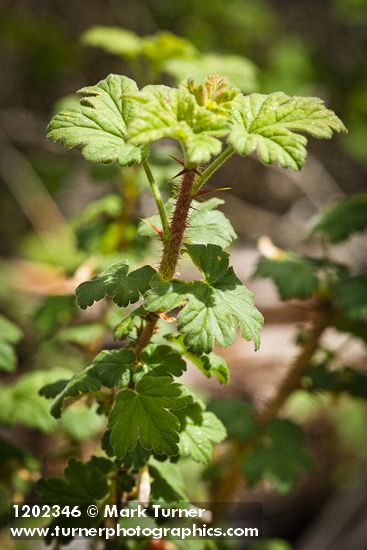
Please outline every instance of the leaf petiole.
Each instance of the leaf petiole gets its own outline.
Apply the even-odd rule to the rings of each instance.
[[[223,163],[235,153],[234,147],[229,147],[223,151],[204,171],[195,181],[191,191],[191,195],[194,199],[196,197],[200,189],[212,175]]]
[[[157,205],[158,210],[162,225],[163,230],[163,234],[162,236],[163,240],[168,239],[170,230],[167,216],[162,198],[158,187],[151,170],[149,165],[147,161],[143,161],[142,165],[146,175],[154,198]]]

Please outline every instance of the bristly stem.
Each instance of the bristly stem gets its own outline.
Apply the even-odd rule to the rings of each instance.
[[[188,169],[184,170],[171,223],[169,225],[159,191],[155,183],[153,176],[147,163],[143,164],[146,173],[155,199],[159,210],[163,229],[163,250],[159,274],[162,279],[167,280],[171,280],[174,276],[178,261],[186,227],[191,203],[196,194],[192,192],[194,187],[200,188],[217,168],[228,158],[233,154],[233,150],[227,149],[221,156],[217,158],[195,182],[196,171]],[[135,350],[138,361],[143,350],[149,343],[154,332],[159,318],[158,313],[149,313],[146,318],[146,325],[140,334],[136,343]],[[146,468],[146,464],[140,471],[141,476]],[[195,184],[199,179],[199,185]]]
[[[163,233],[163,240],[167,239],[169,235],[169,224],[167,216],[159,189],[153,175],[149,165],[147,161],[143,161],[142,165],[146,175],[154,198],[157,205],[158,210],[162,225]]]
[[[166,238],[163,239],[164,245],[159,273],[162,279],[169,280],[173,278],[179,258],[181,246],[184,234],[186,228],[189,211],[192,200],[191,191],[195,176],[194,170],[185,170],[182,179],[170,227],[167,222]],[[139,362],[142,350],[149,344],[159,319],[159,315],[153,312],[148,314],[146,318],[146,323],[137,340],[135,348],[136,357]],[[139,471],[139,479],[143,476],[146,471],[147,465],[145,464]],[[148,178],[151,173],[147,165],[148,170],[145,168]],[[163,229],[164,227],[162,217],[161,217]],[[154,186],[151,185],[153,191]]]
[[[207,168],[200,176],[196,178],[195,170],[188,169],[184,171],[171,223],[169,224],[160,193],[148,164],[146,161],[142,164],[145,171],[153,193],[159,212],[162,224],[163,232],[163,239],[164,246],[159,273],[162,279],[167,280],[171,280],[174,276],[187,223],[191,202],[201,187],[211,176],[234,152],[233,148],[229,147],[218,156]],[[146,327],[139,336],[136,347],[137,356],[139,356],[144,347],[148,344],[157,324],[158,318],[157,314],[152,313],[147,321]]]
[[[169,280],[173,278],[175,272],[186,227],[190,207],[192,200],[192,189],[195,178],[195,174],[194,170],[186,170],[183,175],[177,199],[175,208],[170,226],[169,238],[165,241],[160,269],[160,274],[163,280]]]
[[[229,158],[233,155],[235,151],[234,151],[233,147],[229,147],[223,151],[204,171],[196,180],[193,186],[192,185],[191,196],[193,198],[195,198],[197,194],[200,189],[218,168]]]
[[[191,202],[191,190],[195,177],[195,172],[189,170],[184,173],[177,199],[171,225],[168,228],[167,237],[163,240],[164,246],[159,273],[162,278],[166,280],[172,279],[174,275],[179,257],[182,242],[186,225]],[[155,313],[150,313],[146,318],[146,324],[137,341],[135,349],[138,358],[143,350],[149,342],[154,332],[159,316]]]
[[[159,274],[163,280],[171,280],[174,276],[187,223],[190,206],[192,201],[195,197],[202,186],[223,163],[235,153],[233,147],[228,147],[208,166],[200,176],[195,179],[196,171],[187,169],[184,171],[171,223],[169,224],[161,196],[147,161],[144,161],[143,166],[158,208],[163,230],[163,241],[164,245]],[[147,320],[145,328],[139,336],[136,347],[136,351],[138,358],[143,348],[148,344],[156,326],[159,316],[153,312]]]

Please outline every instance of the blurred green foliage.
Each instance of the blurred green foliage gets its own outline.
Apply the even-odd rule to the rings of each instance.
[[[114,13],[103,3],[92,5],[88,17],[72,3],[64,10],[50,3],[40,6],[34,1],[17,9],[3,10],[0,22],[0,41],[5,53],[0,59],[4,81],[0,98],[19,117],[10,129],[12,142],[25,158],[51,196],[63,205],[77,197],[85,182],[79,174],[86,169],[86,162],[45,145],[43,131],[50,112],[62,108],[54,101],[64,93],[63,107],[76,105],[75,96],[65,96],[85,81],[94,82],[107,73],[106,66],[117,72],[129,72],[143,83],[163,72],[166,78],[179,79],[200,74],[224,64],[237,85],[248,91],[272,92],[278,89],[290,94],[323,96],[335,107],[349,130],[349,136],[341,139],[338,151],[351,170],[364,172],[367,167],[367,95],[366,38],[367,0],[331,0],[327,2],[285,2],[281,4],[267,0],[226,0],[212,0],[210,4],[197,0],[173,3],[166,0],[142,0],[128,3]],[[80,324],[71,296],[52,296],[30,300],[26,305],[22,294],[10,305],[5,286],[1,292],[1,304],[12,319],[25,321],[23,341],[16,329],[10,337],[6,318],[0,325],[0,367],[11,372],[16,368],[15,344],[20,356],[19,373],[28,373],[21,379],[1,388],[0,423],[50,433],[55,427],[47,401],[37,393],[41,384],[59,378],[62,367],[66,377],[79,370],[89,352],[88,341],[101,335],[109,322]],[[89,180],[99,184],[100,190],[88,209],[81,211],[85,198],[76,203],[74,211],[75,250],[63,244],[62,233],[56,233],[45,243],[58,252],[60,263],[71,272],[93,251],[102,257],[111,256],[133,243],[141,255],[146,251],[147,239],[138,231],[139,209],[126,222],[122,215],[127,205],[137,206],[137,197],[120,189],[144,189],[140,176],[131,172],[123,174],[116,167],[99,165],[89,167]],[[0,192],[2,205],[0,215],[1,251],[9,255],[18,254],[38,262],[54,263],[53,256],[25,218],[10,190],[2,186]],[[365,378],[363,374],[345,369],[335,373],[328,362],[314,365],[308,381],[308,392],[365,394]],[[352,453],[366,454],[364,439],[367,416],[362,400],[344,400],[336,410],[334,422],[341,439]],[[28,493],[32,483],[20,479],[17,473],[22,468],[32,471],[38,469],[37,461],[8,441],[0,440],[1,466],[0,493]],[[103,427],[94,409],[72,407],[64,414],[59,436],[68,438],[71,446],[90,439]],[[213,409],[227,425],[232,439],[247,438],[253,429],[252,416],[239,426],[237,413],[248,406],[242,400]],[[166,154],[160,155],[153,151],[155,176],[161,185],[174,175],[175,166],[167,156],[176,152],[168,148]],[[116,27],[114,40],[102,30],[85,32],[84,45],[100,46],[121,60],[82,46],[79,41],[80,33],[90,27],[104,24]],[[315,281],[314,263],[287,252],[286,260],[299,269],[300,276]],[[362,286],[354,304],[348,300],[349,290],[341,288],[341,302],[359,315],[366,286]],[[256,550],[288,550],[288,543],[276,540],[253,545]],[[366,326],[349,319],[348,327],[338,327],[366,339]],[[255,458],[256,466],[263,465],[270,438],[264,439],[263,456]],[[277,274],[263,263],[261,276],[271,276],[277,284]],[[24,110],[31,114],[31,123],[24,123],[20,115]],[[353,181],[338,181],[348,193]],[[274,477],[281,486],[283,472],[280,468]],[[45,364],[53,365],[52,373],[38,369]],[[101,194],[112,189],[116,194],[100,199]],[[275,265],[283,274],[289,263]],[[292,291],[288,287],[278,291],[285,297]],[[332,234],[342,227],[336,223],[331,230]],[[349,220],[356,221],[356,215],[348,213]],[[34,310],[31,323],[27,309]],[[139,56],[143,59],[141,67],[136,63]],[[29,342],[36,338],[34,348]]]

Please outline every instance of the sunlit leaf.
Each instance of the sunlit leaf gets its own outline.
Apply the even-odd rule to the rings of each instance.
[[[321,99],[309,97],[290,97],[281,92],[276,92],[269,95],[255,93],[243,98],[241,106],[233,111],[233,122],[228,141],[240,155],[248,155],[256,151],[260,160],[266,164],[277,163],[284,168],[291,167],[295,170],[299,170],[305,162],[307,152],[306,148],[307,140],[301,133],[307,133],[317,138],[331,138],[334,132],[346,132],[345,127],[338,117],[324,106]]]
[[[201,85],[197,86],[191,82],[177,89],[161,85],[151,85],[143,88],[137,98],[140,104],[128,128],[131,141],[138,144],[143,144],[158,140],[165,137],[170,137],[179,141],[184,149],[186,164],[194,165],[204,162],[208,162],[213,155],[219,154],[222,148],[222,143],[218,138],[228,133],[229,125],[230,107],[236,93],[226,82],[224,78],[218,79],[214,76],[209,78]]]
[[[48,137],[54,141],[59,141],[67,148],[81,146],[84,158],[93,162],[102,162],[107,163],[115,161],[121,166],[142,162],[147,155],[147,150],[127,142],[127,125],[134,116],[135,108],[135,103],[130,96],[137,93],[137,87],[134,81],[124,76],[114,75],[109,75],[106,79],[93,86],[83,88],[78,92],[83,95],[79,110],[62,111],[53,117],[48,127]]]
[[[233,268],[229,267],[229,255],[216,245],[186,245],[187,250],[192,260],[204,276],[204,281],[195,281],[190,283],[176,279],[170,282],[162,281],[158,276],[151,281],[151,289],[145,294],[145,307],[151,311],[169,311],[179,306],[183,306],[177,318],[178,328],[181,333],[185,335],[184,341],[188,348],[196,354],[208,353],[212,350],[215,340],[220,345],[225,347],[232,343],[236,336],[238,327],[242,336],[247,340],[253,340],[256,350],[259,346],[260,332],[263,322],[262,316],[253,304],[254,300],[253,295],[240,281],[234,273]]]
[[[205,464],[209,462],[211,458],[214,443],[219,443],[225,439],[226,435],[226,430],[220,420],[211,412],[203,411],[196,403],[185,409],[175,412],[179,419],[181,424],[180,443],[180,454],[182,457],[189,456],[194,460]]]

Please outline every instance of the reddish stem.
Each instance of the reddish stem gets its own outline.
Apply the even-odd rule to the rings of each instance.
[[[191,202],[192,200],[191,191],[195,176],[194,171],[185,170],[183,176],[170,228],[169,238],[164,243],[164,248],[159,273],[163,280],[169,280],[173,278],[179,257],[185,229],[187,225],[187,220]],[[154,332],[159,316],[157,313],[150,313],[147,317],[145,326],[138,339],[136,346],[136,355],[139,358],[141,352],[149,342],[151,337]]]
[[[187,224],[187,220],[191,202],[192,201],[191,192],[192,187],[195,177],[194,171],[190,170],[186,170],[183,175],[181,185],[178,196],[175,209],[170,227],[170,233],[169,237],[164,244],[163,254],[160,269],[160,274],[163,280],[169,280],[173,278],[179,257],[184,234]]]

